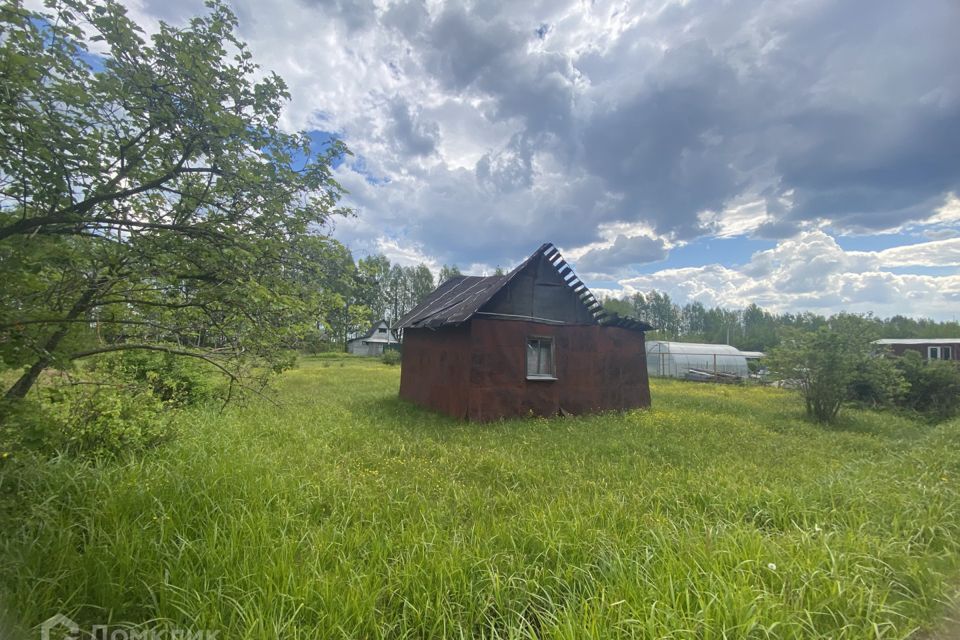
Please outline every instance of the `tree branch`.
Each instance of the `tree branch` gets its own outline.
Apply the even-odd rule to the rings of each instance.
[[[191,145],[187,145],[182,156],[174,167],[157,178],[127,189],[92,196],[83,201],[57,211],[46,216],[24,218],[14,223],[0,229],[0,241],[14,235],[24,234],[33,230],[50,224],[89,223],[98,223],[98,217],[87,221],[80,217],[98,205],[108,201],[121,200],[157,188],[177,176],[188,173],[205,173],[216,172],[220,170],[209,167],[183,167],[192,151]]]
[[[213,366],[222,372],[230,381],[231,388],[235,384],[246,390],[252,391],[278,408],[282,406],[278,402],[258,390],[243,384],[240,377],[213,359],[201,353],[151,344],[119,344],[78,352],[67,356],[67,360],[76,360],[100,354],[130,350],[143,350],[161,352],[179,356],[196,358]]]

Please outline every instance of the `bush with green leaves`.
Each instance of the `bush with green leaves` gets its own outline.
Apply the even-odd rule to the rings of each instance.
[[[848,399],[862,406],[877,409],[887,408],[899,405],[910,389],[910,385],[905,379],[901,370],[897,365],[895,360],[882,353],[875,353],[870,357],[864,358],[855,365],[853,376],[847,388]]]
[[[391,366],[400,364],[402,359],[400,352],[394,349],[388,349],[383,353],[382,358],[383,363]]]
[[[143,385],[150,389],[155,397],[167,405],[177,407],[200,404],[217,397],[219,389],[214,380],[210,365],[198,360],[175,356],[167,353],[147,351],[124,351],[102,356],[95,366],[96,370],[106,373],[115,379]]]
[[[775,377],[789,386],[798,388],[804,396],[807,416],[820,423],[834,423],[843,403],[851,399],[851,389],[859,383],[866,386],[860,391],[869,396],[889,397],[896,394],[894,376],[882,359],[873,355],[870,332],[863,329],[864,318],[843,314],[832,319],[830,326],[824,326],[812,331],[789,330],[785,332],[780,344],[771,354],[769,366]],[[893,388],[881,388],[888,384],[893,384]]]
[[[897,368],[908,385],[908,389],[899,403],[904,408],[914,411],[934,420],[944,420],[960,414],[960,366],[953,362],[943,361],[925,361],[920,354],[914,351],[908,351],[895,361]]]
[[[134,383],[126,384],[105,380],[97,383],[65,381],[44,388],[32,398],[3,400],[4,418],[0,427],[0,456],[8,458],[27,453],[47,457],[62,454],[78,457],[104,457],[145,450],[171,438],[174,432],[169,412],[165,411],[164,402],[146,385]]]

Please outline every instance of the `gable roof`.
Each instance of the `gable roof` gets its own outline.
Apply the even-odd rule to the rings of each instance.
[[[370,329],[364,334],[356,336],[347,341],[350,342],[361,340],[367,340],[375,335],[378,329],[385,325],[387,329],[388,335],[392,339],[383,341],[386,342],[399,342],[393,329],[391,329],[385,319],[381,319],[372,325]]]
[[[596,323],[642,331],[651,329],[651,325],[627,318],[621,318],[613,314],[608,316],[601,304],[573,272],[572,268],[565,262],[560,253],[551,243],[545,243],[508,274],[493,276],[456,276],[445,281],[399,321],[398,328],[431,328],[460,324],[469,320],[488,302],[530,264],[541,255],[556,269],[563,280],[587,308]]]

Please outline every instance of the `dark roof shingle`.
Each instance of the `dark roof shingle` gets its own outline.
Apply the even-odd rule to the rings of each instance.
[[[558,271],[563,279],[588,307],[598,323],[641,331],[650,330],[650,324],[613,315],[608,317],[587,287],[579,280],[552,244],[545,243],[508,274],[493,276],[456,276],[445,281],[399,321],[398,328],[434,328],[442,326],[459,324],[468,320],[485,304],[533,260],[542,254]]]

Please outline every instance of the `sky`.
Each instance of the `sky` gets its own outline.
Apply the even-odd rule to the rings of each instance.
[[[960,3],[955,0],[704,0],[616,2],[568,0],[446,2],[413,0],[232,0],[241,33],[261,67],[283,76],[293,96],[284,114],[284,128],[341,137],[355,155],[335,171],[357,216],[338,221],[333,233],[359,257],[379,252],[402,264],[456,264],[466,273],[482,274],[518,263],[545,241],[554,243],[596,294],[618,295],[662,289],[677,301],[739,308],[754,302],[772,311],[868,312],[956,319],[960,311]],[[128,0],[129,13],[149,32],[161,20],[177,25],[204,9],[198,0]]]

